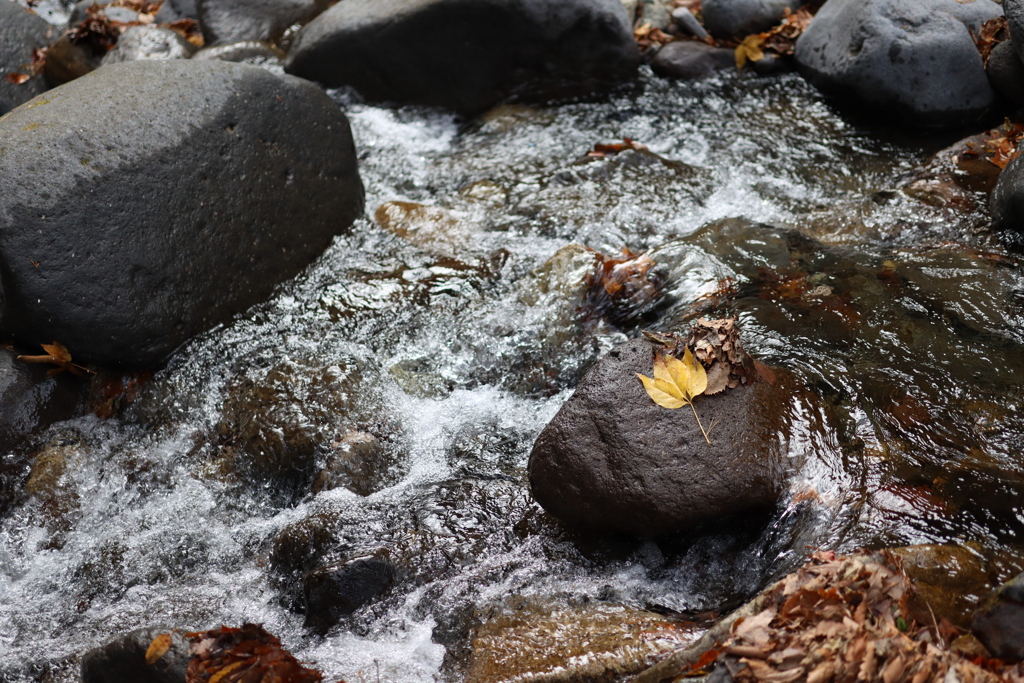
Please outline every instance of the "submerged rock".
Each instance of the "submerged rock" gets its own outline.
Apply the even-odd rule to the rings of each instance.
[[[0,116],[48,89],[48,85],[41,74],[35,72],[33,66],[33,52],[38,49],[46,48],[50,43],[54,29],[40,17],[9,0],[1,0],[0,5]]]
[[[128,61],[143,60],[186,59],[190,57],[196,48],[174,31],[156,26],[130,26],[121,35],[116,46],[103,58],[102,65],[108,65]]]
[[[441,106],[473,115],[508,97],[539,99],[582,93],[634,76],[639,59],[630,24],[620,0],[488,0],[468,4],[459,0],[346,0],[335,5],[299,31],[287,61],[287,71],[332,87],[352,86],[368,99]]]
[[[49,378],[45,366],[32,365],[16,359],[17,354],[0,346],[0,456],[24,451],[29,438],[55,422],[75,417],[83,408],[87,386],[66,372]]]
[[[395,571],[386,551],[380,551],[374,554],[349,558],[342,562],[317,568],[305,574],[302,581],[305,606],[305,626],[319,633],[324,633],[341,620],[384,593],[394,583]]]
[[[724,38],[739,38],[764,31],[780,21],[786,9],[794,11],[803,3],[799,0],[704,0],[701,6],[705,27],[714,36]]]
[[[973,628],[975,634],[993,656],[1001,659],[1015,661],[1024,660],[1024,574],[1021,574],[998,589],[985,603],[979,611],[975,614]]]
[[[515,681],[519,683],[568,683],[576,681],[612,681],[645,670],[654,658],[677,650],[695,637],[693,626],[654,613],[614,604],[594,602],[567,605],[550,600],[512,596],[501,604],[478,610],[480,623],[473,631],[468,670],[463,680],[467,683],[498,683],[502,681]]]
[[[105,644],[86,653],[82,660],[81,671],[81,683],[124,683],[128,681],[135,683],[183,683],[191,657],[189,645],[176,629],[150,627],[133,631],[115,638]],[[170,645],[166,652],[153,664],[146,664],[146,652],[154,639],[162,635],[170,636]]]
[[[972,614],[977,607],[979,590],[988,585],[988,578],[982,559],[968,548],[943,545],[917,545],[894,549],[893,554],[899,558],[908,576],[915,584],[915,591],[910,603],[920,623],[928,623],[932,618],[947,619],[959,628],[969,628]]]
[[[29,343],[63,342],[77,361],[130,369],[158,366],[183,342],[269,296],[276,284],[293,276],[320,255],[336,234],[344,232],[362,211],[363,193],[347,119],[319,87],[292,77],[278,77],[256,67],[216,61],[146,60],[114,65],[55,90],[0,121],[5,150],[0,162],[0,267],[5,300],[0,318],[0,330]]]
[[[816,15],[810,26],[797,40],[795,56],[800,72],[813,84],[824,92],[874,107],[873,112],[884,123],[899,117],[911,123],[936,126],[955,125],[974,121],[993,105],[995,95],[990,85],[978,50],[971,35],[978,35],[982,23],[1001,14],[1000,6],[990,0],[977,0],[967,3],[950,0],[829,0]]]
[[[595,365],[537,439],[529,459],[529,478],[534,497],[547,511],[573,527],[596,531],[616,531],[648,537],[688,529],[701,522],[758,508],[769,508],[777,503],[782,487],[778,442],[784,398],[780,390],[763,382],[727,391],[719,396],[698,396],[694,405],[705,425],[715,424],[711,446],[707,444],[690,409],[670,410],[656,405],[647,394],[636,373],[650,375],[656,346],[645,339],[636,339],[617,347]]]
[[[735,57],[734,50],[715,47],[702,42],[688,41],[676,41],[666,45],[659,50],[651,63],[652,70],[660,76],[679,79],[692,80],[711,77],[720,71],[735,68]]]

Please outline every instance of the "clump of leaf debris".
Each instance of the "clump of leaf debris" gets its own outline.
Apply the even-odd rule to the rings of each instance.
[[[305,667],[281,646],[279,639],[267,632],[261,625],[245,624],[239,628],[222,627],[218,629],[185,635],[191,642],[192,657],[186,675],[186,683],[318,683],[324,679],[319,671]]]
[[[725,643],[707,652],[676,679],[703,674],[713,666],[712,680],[742,683],[806,683],[847,682],[880,683],[950,681],[977,683],[997,682],[1024,683],[1024,664],[1010,665],[987,657],[976,640],[974,649],[958,645],[958,631],[945,622],[918,623],[911,599],[914,589],[896,557],[890,554],[839,556],[832,552],[815,552],[803,567],[770,588],[759,612],[736,620]]]
[[[612,257],[596,252],[594,269],[587,277],[581,311],[585,320],[605,319],[615,325],[628,325],[657,307],[665,282],[664,274],[656,269],[656,262],[645,254],[636,254],[625,248],[620,258]]]

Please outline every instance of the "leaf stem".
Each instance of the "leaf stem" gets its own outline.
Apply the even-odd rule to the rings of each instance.
[[[704,429],[701,423],[694,407],[692,401],[689,403],[699,426],[708,444],[711,445],[711,443],[707,433]]]

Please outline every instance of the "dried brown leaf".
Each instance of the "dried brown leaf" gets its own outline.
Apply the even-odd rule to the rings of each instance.
[[[152,665],[162,658],[168,651],[172,644],[172,637],[168,632],[155,637],[148,647],[145,656],[145,661],[147,665]]]

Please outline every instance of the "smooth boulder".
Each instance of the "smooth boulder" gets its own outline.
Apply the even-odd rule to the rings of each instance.
[[[995,94],[987,78],[980,54],[972,37],[978,34],[983,23],[1002,14],[1000,6],[990,0],[963,2],[956,0],[828,0],[796,43],[795,57],[801,74],[824,93],[872,107],[873,115],[884,124],[897,120],[918,125],[941,127],[973,122],[994,104]]]
[[[0,332],[28,343],[61,341],[77,362],[138,370],[160,365],[180,344],[268,297],[276,286],[309,265],[363,210],[363,193],[348,121],[331,99],[312,83],[289,77],[279,77],[257,67],[211,60],[143,60],[108,66],[52,91],[12,113],[0,122],[0,283],[4,294]]]
[[[0,0],[0,116],[48,89],[48,85],[42,75],[35,73],[33,66],[33,50],[45,48],[50,44],[53,28],[40,17],[9,0]]]
[[[986,65],[986,71],[993,88],[1014,106],[1019,107],[1024,106],[1024,66],[1011,39],[1000,43],[993,48]]]
[[[1000,229],[1024,232],[1024,159],[1017,157],[1011,161],[999,175],[994,189],[989,198],[989,208],[992,218],[993,226]]]
[[[370,100],[441,106],[465,113],[478,113],[508,97],[536,100],[580,94],[633,77],[640,60],[626,11],[619,0],[346,0],[333,6],[299,31],[285,65],[289,72],[333,87],[351,86]]]
[[[993,656],[1003,660],[1018,661],[1024,660],[1024,573],[1005,584],[989,597],[974,616],[973,631]]]
[[[693,80],[711,77],[720,71],[735,68],[735,55],[732,49],[714,47],[703,42],[689,41],[676,41],[662,47],[651,62],[651,68],[658,75],[663,77],[686,80]]]
[[[275,41],[293,24],[307,22],[327,7],[327,3],[314,0],[196,0],[196,9],[206,45],[217,45],[241,41]]]
[[[752,510],[772,508],[778,501],[782,485],[778,445],[784,403],[779,389],[764,382],[726,391],[718,396],[698,396],[693,404],[705,426],[717,423],[707,444],[689,407],[673,411],[654,404],[636,374],[652,375],[655,344],[638,338],[613,349],[588,372],[572,396],[538,436],[529,459],[529,479],[534,498],[548,512],[573,527],[591,531],[611,531],[651,537],[691,528],[703,522]]]
[[[702,11],[705,28],[713,35],[724,38],[736,37],[740,38],[767,30],[782,19],[786,9],[794,11],[803,3],[798,0],[703,0]]]
[[[144,26],[130,26],[123,32],[115,47],[107,53],[102,62],[104,66],[127,61],[144,60],[189,59],[196,50],[194,46],[183,38],[177,32],[157,26],[146,25]]]

